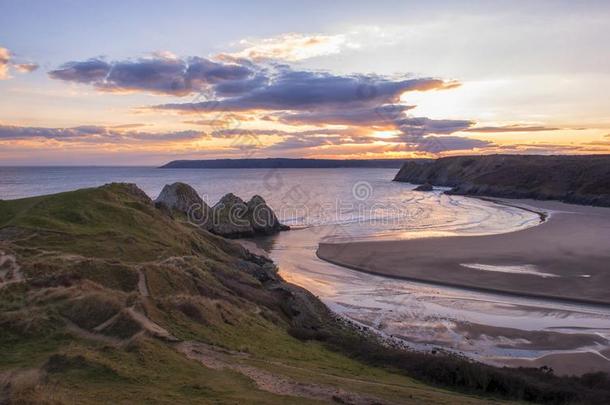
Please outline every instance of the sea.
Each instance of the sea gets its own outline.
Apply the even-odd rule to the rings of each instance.
[[[539,225],[541,220],[538,214],[518,207],[475,198],[447,195],[440,188],[430,192],[416,192],[413,184],[394,182],[395,169],[163,169],[151,167],[0,167],[0,200],[16,199],[120,182],[134,183],[154,199],[166,184],[181,182],[190,184],[212,206],[226,193],[232,193],[247,201],[254,195],[261,195],[275,211],[281,221],[293,229],[263,240],[250,241],[268,252],[284,278],[311,291],[339,316],[416,350],[445,350],[492,364],[507,365],[517,359],[533,360],[550,354],[572,352],[607,353],[610,348],[596,344],[534,348],[523,342],[535,332],[572,334],[585,332],[610,339],[610,313],[609,309],[458,289],[361,273],[325,262],[315,256],[318,243],[382,240],[497,234],[516,231]]]

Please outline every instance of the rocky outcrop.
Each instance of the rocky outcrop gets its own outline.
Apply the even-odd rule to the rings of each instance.
[[[286,225],[282,225],[279,221],[273,210],[269,207],[261,196],[255,195],[247,202],[248,215],[248,219],[254,231],[258,233],[267,234],[273,234],[283,230],[290,229]]]
[[[250,237],[260,234],[269,235],[290,228],[281,224],[272,209],[268,206],[263,198],[257,195],[251,198],[247,203],[237,196],[231,193],[225,195],[213,207],[209,207],[190,185],[183,183],[175,183],[164,187],[159,197],[155,200],[155,204],[160,210],[171,213],[177,212],[186,215],[189,221],[215,234],[229,238]]]
[[[433,191],[433,187],[430,183],[427,183],[420,185],[415,188],[414,191],[427,192]]]
[[[209,207],[198,194],[190,185],[181,182],[177,182],[170,185],[165,185],[160,194],[155,201],[155,205],[164,205],[171,210],[180,212],[187,215],[195,207],[204,207],[204,209],[209,210]]]
[[[177,213],[186,216],[189,222],[196,224],[202,228],[207,230],[211,230],[211,224],[212,214],[211,209],[208,204],[204,202],[195,189],[185,183],[177,182],[170,185],[165,185],[160,194],[155,201],[155,206],[163,212],[171,216]]]
[[[247,204],[239,197],[231,193],[222,197],[220,201],[212,207],[213,224],[210,230],[216,234],[231,238],[246,237],[253,236],[255,232],[250,222],[248,212]]]
[[[568,156],[512,155],[487,155],[475,156],[446,157],[433,161],[410,161],[405,163],[393,180],[418,184],[428,183],[438,186],[452,187],[450,194],[487,196],[511,198],[553,199],[570,203],[605,206],[610,206],[610,155]]]
[[[213,223],[211,231],[222,236],[233,238],[253,236],[259,234],[266,235],[270,235],[290,228],[281,224],[272,209],[268,206],[263,198],[257,195],[253,196],[247,203],[240,198],[231,193],[223,197],[212,209]]]

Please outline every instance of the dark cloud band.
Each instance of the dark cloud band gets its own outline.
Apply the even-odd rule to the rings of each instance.
[[[68,128],[25,127],[0,125],[0,141],[8,140],[46,139],[66,142],[103,143],[157,142],[170,141],[178,141],[198,139],[209,137],[199,131],[182,131],[162,133],[153,133],[133,131],[118,131],[115,129],[97,126],[83,126]]]
[[[100,91],[121,92],[138,91],[180,96],[206,90],[209,86],[220,85],[226,82],[243,82],[254,76],[254,72],[246,66],[234,64],[222,63],[203,58],[195,57],[184,60],[176,58],[164,57],[151,57],[129,61],[110,62],[97,58],[82,61],[68,62],[58,69],[48,72],[51,78],[67,81],[92,85]]]

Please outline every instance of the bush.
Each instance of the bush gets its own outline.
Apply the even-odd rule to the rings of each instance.
[[[344,353],[350,357],[371,365],[395,369],[410,377],[435,385],[470,394],[487,395],[504,399],[553,404],[582,403],[589,403],[593,404],[610,403],[610,379],[606,373],[598,373],[586,374],[581,377],[558,377],[549,370],[529,368],[502,368],[490,366],[453,355],[441,353],[434,354],[411,351],[388,347],[372,336],[362,334],[335,322],[328,325],[323,332],[292,327],[289,331],[293,336],[303,340],[320,340],[332,349]]]

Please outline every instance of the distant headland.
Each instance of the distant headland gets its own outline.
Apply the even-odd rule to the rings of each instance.
[[[513,198],[526,198],[546,200],[557,200],[569,203],[602,206],[610,206],[610,155],[482,155],[480,156],[465,156],[447,157],[425,162],[406,162],[395,177],[394,181],[422,184],[428,183],[434,186],[453,187],[448,193],[453,194]]]
[[[299,159],[283,158],[250,158],[248,159],[223,159],[201,160],[178,160],[172,161],[160,167],[163,168],[206,169],[231,169],[268,168],[400,168],[406,159],[372,159],[368,160],[362,159],[311,159],[303,158]]]

